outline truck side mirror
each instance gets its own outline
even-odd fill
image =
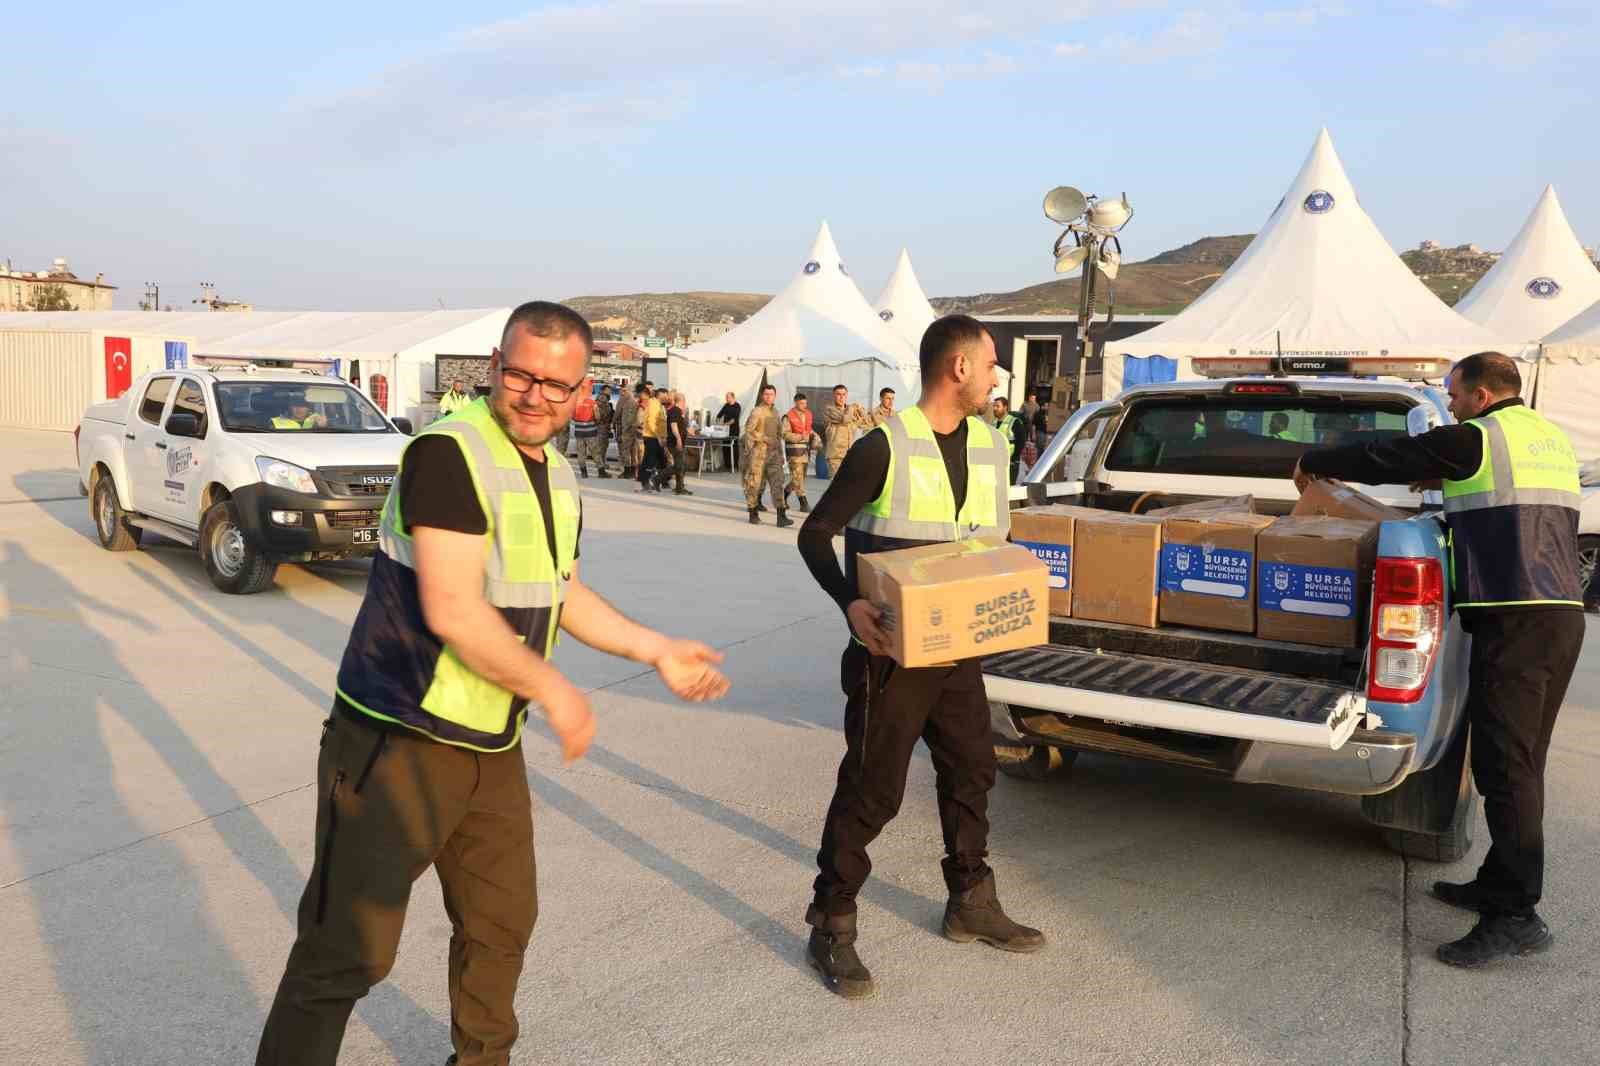
[[[194,413],[186,411],[174,411],[167,419],[165,428],[167,433],[175,437],[200,438],[204,435],[200,424],[200,420]]]
[[[402,416],[396,416],[391,421],[400,432],[406,435],[414,435],[415,431],[414,426],[410,419]]]

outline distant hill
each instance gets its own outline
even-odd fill
[[[1122,314],[1171,314],[1180,311],[1202,293],[1244,252],[1254,234],[1206,237],[1137,263],[1124,264],[1115,285],[1117,311]],[[765,304],[770,296],[757,294],[692,292],[684,293],[578,297],[567,302],[603,332],[628,336],[652,328],[665,337],[687,334],[689,322],[720,321],[725,314],[740,322]],[[932,298],[932,304],[939,313],[1002,314],[1075,314],[1079,298],[1079,278],[1071,276],[1008,292]],[[1458,248],[1414,250],[1401,253],[1401,258],[1445,303],[1453,305],[1495,263],[1496,256],[1466,244]]]

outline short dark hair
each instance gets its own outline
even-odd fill
[[[574,310],[561,304],[547,301],[531,301],[522,304],[512,311],[503,329],[500,347],[503,352],[515,330],[520,328],[535,336],[543,338],[564,338],[576,335],[584,342],[586,361],[593,351],[593,334],[588,322]]]
[[[880,402],[885,395],[895,395],[895,390],[889,387],[880,388],[879,396]]]
[[[919,355],[921,379],[924,384],[934,381],[952,356],[968,345],[976,343],[986,336],[992,336],[985,325],[973,317],[963,314],[951,314],[935,320],[926,330],[921,341]]]
[[[803,400],[808,400],[808,396],[803,392],[797,392],[794,397],[794,401],[797,403]]]
[[[1501,352],[1487,351],[1470,355],[1458,361],[1452,369],[1452,373],[1459,375],[1461,382],[1469,389],[1484,388],[1494,395],[1520,395],[1522,387],[1522,378],[1514,360]]]
[[[994,397],[992,402],[1002,405],[1009,411],[1009,402],[1008,398],[1001,396]]]
[[[835,385],[832,390],[833,391],[845,390],[848,391],[846,385],[842,383]]]
[[[776,385],[768,383],[761,387],[760,394],[770,390],[776,392]]]
[[[636,396],[646,395],[650,391],[650,387],[648,383],[641,383],[635,386],[634,392]]]

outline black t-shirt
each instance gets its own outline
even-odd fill
[[[813,578],[843,611],[860,595],[844,576],[831,542],[861,510],[881,494],[888,474],[891,454],[886,432],[872,431],[853,443],[815,508],[808,515],[799,532],[796,544]],[[964,506],[968,490],[968,467],[966,459],[968,424],[964,418],[950,434],[935,434],[952,489],[957,512]]]
[[[398,486],[401,512],[408,529],[422,526],[481,536],[488,532],[488,520],[478,500],[466,462],[456,441],[441,435],[428,435],[415,440],[407,449]],[[557,552],[552,512],[547,463],[533,460],[518,450],[540,505],[551,556],[555,559]],[[582,515],[580,498],[579,531],[581,537]]]
[[[666,417],[668,434],[667,439],[667,447],[674,448],[686,444],[688,439],[688,430],[683,411],[674,405],[666,410]],[[673,431],[674,426],[677,432],[675,437]]]
[[[719,423],[730,424],[732,434],[737,435],[740,425],[740,419],[742,412],[742,407],[738,402],[724,404],[719,411],[717,417]]]

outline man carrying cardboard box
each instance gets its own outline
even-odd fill
[[[1437,948],[1440,960],[1464,968],[1547,949],[1554,938],[1534,909],[1542,896],[1544,769],[1554,726],[1585,636],[1576,546],[1580,499],[1578,465],[1572,445],[1561,430],[1523,404],[1517,364],[1503,354],[1486,351],[1459,361],[1448,379],[1451,411],[1459,422],[1413,437],[1306,452],[1294,472],[1302,493],[1314,478],[1337,477],[1368,484],[1441,481],[1451,542],[1453,603],[1472,638],[1467,704],[1473,774],[1482,797],[1493,843],[1473,882],[1435,882],[1432,893],[1442,901],[1481,913],[1469,935]]]
[[[857,591],[858,555],[978,537],[1005,537],[1010,526],[1007,486],[1008,442],[978,418],[997,383],[994,341],[983,325],[966,315],[951,315],[933,322],[922,338],[920,353],[922,388],[919,403],[856,441],[799,533],[799,548],[813,576],[845,612],[853,636],[842,660],[846,749],[823,830],[813,899],[805,919],[813,928],[807,953],[831,990],[852,999],[873,992],[872,977],[856,953],[856,897],[872,868],[866,849],[899,810],[913,748],[920,738],[927,743],[936,772],[938,804],[946,854],[942,864],[949,897],[942,926],[945,937],[960,942],[979,940],[1009,951],[1032,952],[1044,946],[1043,934],[1009,920],[998,901],[993,872],[987,864],[987,796],[996,778],[987,701],[978,658],[920,669],[896,665],[880,609]],[[841,572],[831,539],[844,533],[845,569]]]

